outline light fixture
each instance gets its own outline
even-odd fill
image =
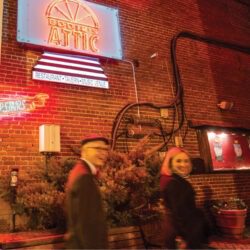
[[[155,58],[159,56],[159,54],[160,53],[157,52],[153,53],[150,57],[151,59]]]
[[[222,101],[218,103],[217,106],[222,110],[228,111],[232,109],[234,105],[234,102],[226,101]]]
[[[39,126],[39,152],[43,154],[45,157],[45,174],[47,177],[48,173],[48,167],[50,158],[57,153],[59,153],[61,149],[60,142],[60,125],[48,124],[44,124]]]

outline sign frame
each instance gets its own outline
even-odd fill
[[[235,128],[230,128],[216,127],[206,126],[204,127],[200,127],[197,131],[198,140],[200,149],[201,156],[204,160],[206,168],[206,172],[225,172],[246,171],[250,171],[250,131],[245,129]]]
[[[106,6],[93,3],[83,0],[23,0],[18,0],[17,35],[17,41],[28,47],[39,48],[42,50],[72,53],[111,58],[121,60],[123,56],[122,50],[121,36],[119,18],[119,10],[116,8],[111,8]],[[85,14],[84,18],[79,17]]]

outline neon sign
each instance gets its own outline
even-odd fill
[[[45,47],[60,50],[77,52],[78,53],[94,55],[118,59],[122,59],[122,54],[118,10],[101,5],[82,0],[18,0],[18,17],[17,40],[23,44],[39,47],[44,50]]]
[[[75,49],[85,50],[95,52],[99,52],[96,44],[99,37],[98,35],[99,31],[99,22],[97,17],[95,14],[87,5],[76,0],[64,0],[62,1],[53,1],[49,6],[46,12],[46,14],[50,28],[50,31],[48,41],[49,44],[60,45],[64,47],[71,47]]]
[[[49,97],[48,95],[43,93],[40,93],[32,97],[23,96],[23,97],[12,98],[4,99],[0,99],[0,116],[8,116],[23,113],[28,113],[33,111],[37,108],[40,107],[44,107],[46,101]]]

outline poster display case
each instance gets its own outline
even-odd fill
[[[207,170],[207,172],[220,171],[250,170],[250,130],[235,129],[229,128],[231,129],[208,127],[198,129],[198,137],[201,155],[202,158],[204,159]]]

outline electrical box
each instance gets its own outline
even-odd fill
[[[160,112],[161,117],[165,119],[168,118],[169,114],[169,112],[167,108],[162,108],[161,107]]]
[[[175,136],[174,140],[175,138],[175,146],[178,147],[183,147],[183,141],[181,136]]]
[[[39,152],[60,152],[60,126],[58,125],[46,124],[44,125],[40,125],[39,128]]]

